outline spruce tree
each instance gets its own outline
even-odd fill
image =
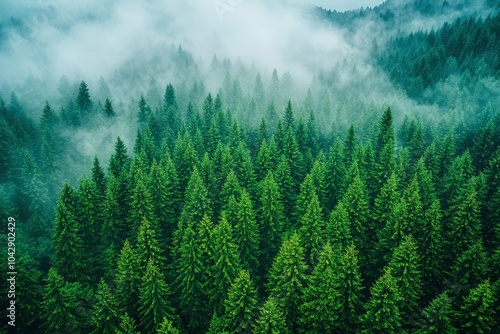
[[[82,287],[77,283],[67,283],[62,276],[58,273],[56,269],[52,268],[48,272],[47,282],[44,289],[43,300],[41,306],[41,316],[44,322],[42,326],[46,333],[79,333],[82,325],[81,310],[82,306],[77,297],[76,290]]]
[[[347,172],[344,160],[344,149],[343,144],[340,140],[336,140],[332,146],[331,146],[325,168],[325,180],[327,192],[326,196],[327,200],[327,209],[332,211],[341,198],[346,188],[345,181],[345,176]]]
[[[139,298],[138,307],[140,322],[140,326],[146,331],[152,333],[158,331],[164,318],[176,322],[176,317],[175,312],[169,300],[171,294],[170,289],[163,277],[163,275],[154,263],[152,259],[150,259],[147,265],[144,278],[139,289]]]
[[[137,313],[136,305],[138,300],[139,286],[141,275],[141,269],[139,259],[135,251],[127,239],[124,243],[119,255],[117,262],[117,267],[114,282],[117,293],[117,299],[120,304],[120,308],[125,309],[128,314],[135,316]]]
[[[401,327],[401,315],[399,306],[401,302],[401,298],[397,283],[391,273],[390,269],[386,269],[384,273],[374,284],[371,289],[371,297],[366,306],[366,313],[361,318],[364,325],[363,333],[395,333],[399,331]]]
[[[56,218],[54,224],[54,232],[53,245],[56,258],[55,267],[65,280],[73,282],[86,279],[84,272],[83,245],[80,232],[80,228],[77,224],[75,217],[68,207],[70,204],[65,204],[65,201],[70,201],[65,194],[64,189],[58,201],[56,208]],[[66,184],[65,188],[70,187]]]
[[[164,317],[159,329],[157,333],[160,334],[180,334],[180,331],[174,326],[173,322],[166,317]]]
[[[130,218],[132,226],[129,237],[136,238],[141,224],[142,224],[143,220],[147,220],[156,230],[158,234],[157,224],[158,222],[154,212],[152,197],[148,187],[148,182],[147,177],[141,169],[137,169],[135,173],[134,178],[135,186],[131,193]]]
[[[492,287],[490,281],[487,280],[470,290],[469,294],[464,299],[464,301],[459,313],[459,317],[462,329],[466,332],[483,333],[491,333],[494,331],[495,319],[495,311],[493,307],[495,299]]]
[[[93,306],[94,311],[92,319],[92,324],[94,328],[91,334],[115,334],[119,326],[119,318],[120,310],[116,296],[111,291],[107,283],[102,278],[98,285],[96,296],[96,302]]]
[[[334,332],[339,329],[340,324],[339,317],[342,311],[343,307],[339,283],[340,279],[338,276],[339,272],[336,268],[338,265],[331,246],[327,243],[322,249],[319,255],[318,261],[311,275],[307,278],[307,282],[306,286],[303,290],[302,304],[300,306],[300,316],[299,321],[304,332],[313,333],[329,333]]]
[[[205,327],[208,322],[206,314],[206,309],[205,284],[207,280],[206,274],[207,268],[204,268],[204,256],[206,256],[203,251],[198,240],[198,237],[192,227],[188,226],[185,230],[183,236],[178,260],[176,264],[176,272],[175,289],[179,299],[180,311],[189,329],[193,331],[200,331]]]
[[[129,316],[126,312],[120,319],[120,326],[115,333],[120,334],[139,334],[138,330],[137,332],[137,327],[135,323],[134,319]]]
[[[255,218],[255,214],[250,196],[247,191],[243,189],[241,195],[241,199],[238,204],[237,219],[233,229],[234,233],[234,240],[239,248],[242,267],[249,272],[255,280],[257,273],[259,264],[258,259],[259,255],[259,248],[260,238],[259,227]]]
[[[167,157],[163,158],[160,166],[155,161],[151,168],[149,179],[149,187],[152,198],[154,214],[157,217],[160,229],[162,231],[163,243],[169,241],[171,237],[179,218],[180,208],[180,193],[176,169],[168,155]]]
[[[222,310],[222,306],[232,282],[236,278],[241,267],[241,263],[238,246],[233,240],[233,234],[232,229],[226,219],[222,216],[220,221],[211,234],[212,253],[211,256],[211,267],[209,270],[209,278],[207,286],[210,303],[211,308],[219,315]]]
[[[446,293],[442,293],[435,298],[422,312],[422,318],[419,322],[416,333],[423,334],[435,334],[448,333],[453,334],[457,333],[457,329],[453,325],[453,317],[452,300]]]
[[[139,261],[139,265],[142,270],[145,270],[149,262],[150,262],[161,271],[163,272],[165,265],[165,259],[163,251],[159,243],[157,234],[155,226],[150,223],[145,217],[143,219],[139,227],[137,239],[137,254]]]
[[[318,198],[314,193],[309,203],[307,204],[306,211],[301,220],[301,225],[298,231],[301,240],[301,244],[304,246],[307,263],[313,265],[317,263],[319,254],[324,244],[324,221],[323,221],[321,209]]]
[[[105,116],[109,118],[116,116],[113,106],[109,98],[106,98],[103,110]]]
[[[306,272],[308,267],[305,262],[305,258],[304,249],[300,242],[299,234],[294,233],[291,237],[283,242],[279,252],[275,258],[272,266],[269,272],[269,279],[267,287],[271,297],[276,298],[277,303],[282,307],[285,313],[287,321],[287,326],[292,329],[298,318],[302,292],[306,281]]]
[[[260,310],[260,316],[255,326],[253,334],[288,334],[289,332],[286,322],[285,314],[279,302],[273,297],[269,297]]]
[[[405,237],[402,243],[395,249],[390,262],[389,263],[389,268],[399,290],[402,298],[400,306],[401,315],[404,325],[413,325],[409,323],[411,315],[418,310],[419,300],[422,295],[422,283],[420,265],[420,258],[418,252],[418,248],[416,243],[411,235]]]
[[[350,333],[355,333],[359,331],[360,324],[359,321],[359,316],[362,312],[363,308],[362,297],[362,291],[363,287],[360,270],[358,263],[358,252],[353,243],[345,249],[340,258],[340,262],[336,269],[341,269],[338,275],[341,298],[343,304],[340,316],[340,321],[343,332]]]
[[[257,291],[251,279],[248,271],[241,269],[238,275],[233,282],[228,292],[227,298],[224,302],[224,313],[222,317],[225,331],[229,333],[250,333],[256,324],[257,312]]]
[[[273,173],[269,172],[265,179],[261,182],[261,193],[260,202],[259,219],[261,226],[261,242],[262,258],[261,263],[262,269],[261,273],[263,274],[267,273],[273,259],[276,254],[277,254],[281,240],[284,224],[284,209],[281,200],[281,195],[277,184],[274,179]]]
[[[330,217],[325,229],[325,241],[330,243],[335,248],[345,249],[347,246],[351,245],[352,241],[351,229],[348,214],[342,202],[341,201],[331,213]]]

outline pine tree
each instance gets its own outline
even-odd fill
[[[268,145],[266,140],[263,140],[260,145],[260,147],[256,159],[255,166],[256,176],[259,181],[263,180],[270,170],[271,172],[277,164],[276,157],[276,153],[275,149],[276,147],[273,139]],[[274,151],[272,150],[274,145]]]
[[[282,306],[286,316],[288,326],[291,327],[297,322],[301,297],[306,279],[306,271],[308,267],[305,262],[305,258],[304,249],[300,243],[299,235],[296,233],[282,243],[279,253],[275,258],[272,266],[269,272],[269,281],[267,287],[271,297],[276,298],[277,303]]]
[[[341,299],[343,303],[342,311],[340,315],[340,324],[342,324],[342,331],[346,333],[354,333],[359,331],[359,316],[363,310],[362,297],[361,292],[363,288],[360,270],[358,263],[358,252],[353,243],[345,249],[340,259],[340,263],[336,268],[340,268],[340,272],[337,276],[339,279],[339,286],[341,295]]]
[[[149,187],[152,198],[152,202],[155,216],[157,217],[164,241],[169,241],[171,237],[179,218],[181,199],[176,169],[167,153],[162,159],[161,165],[159,165],[154,162],[151,168],[149,180]]]
[[[103,201],[106,195],[107,180],[103,169],[101,166],[100,161],[97,156],[94,157],[92,170],[91,172],[92,176],[92,180],[95,184],[97,188],[98,194],[99,197],[101,201]]]
[[[302,218],[305,214],[308,206],[314,196],[317,196],[316,188],[313,182],[313,178],[311,174],[308,174],[300,186],[300,190],[299,195],[296,202],[294,210],[293,221],[295,222],[294,226],[300,227]]]
[[[269,172],[265,179],[261,182],[261,193],[260,202],[259,219],[261,226],[261,244],[262,256],[261,265],[262,267],[261,274],[265,274],[270,266],[272,260],[278,251],[283,231],[284,223],[284,209],[282,204],[278,186],[274,179],[273,173]]]
[[[87,113],[91,111],[93,106],[93,104],[90,97],[89,90],[87,84],[83,81],[80,83],[78,95],[76,99],[76,104],[79,109],[81,113]]]
[[[180,332],[174,325],[172,321],[165,317],[164,317],[159,329],[157,333],[160,334],[180,334]]]
[[[288,334],[289,332],[286,322],[285,314],[282,308],[277,300],[273,297],[269,297],[265,303],[260,310],[260,316],[258,320],[253,333],[256,334]]]
[[[345,209],[344,205],[341,201],[331,213],[330,217],[325,229],[325,241],[330,243],[335,248],[340,247],[340,249],[344,249],[352,243],[351,229],[347,210]]]
[[[103,111],[105,116],[109,118],[116,116],[116,114],[113,107],[111,101],[108,99],[110,98],[106,98],[104,107]]]
[[[417,244],[411,235],[405,237],[402,243],[395,249],[391,260],[389,263],[389,268],[399,290],[402,298],[402,302],[400,305],[401,316],[404,324],[412,326],[408,322],[412,314],[418,310],[419,300],[422,295],[422,286],[419,256]]]
[[[278,186],[278,188],[284,209],[284,213],[286,218],[288,222],[292,220],[292,216],[296,200],[296,194],[294,182],[291,172],[290,165],[286,158],[282,156],[278,164],[274,173],[274,178]]]
[[[109,161],[109,165],[108,169],[110,174],[117,178],[121,175],[123,171],[128,169],[129,159],[127,153],[127,149],[123,141],[118,137],[114,147],[115,147],[115,150]]]
[[[211,240],[212,247],[211,261],[212,265],[209,271],[209,279],[207,286],[211,307],[218,315],[222,310],[222,306],[232,282],[236,278],[241,267],[241,263],[239,255],[239,250],[237,245],[232,238],[233,234],[232,229],[226,219],[222,216],[220,221],[211,234]]]
[[[139,261],[139,266],[144,270],[150,261],[151,263],[161,271],[163,272],[165,265],[165,259],[161,246],[158,241],[157,228],[153,225],[144,217],[139,227],[137,239],[137,253]]]
[[[396,280],[392,276],[390,269],[387,269],[383,275],[375,282],[371,289],[371,297],[366,306],[366,314],[361,318],[364,325],[364,333],[394,333],[398,332],[401,326],[401,316],[399,307],[401,300],[399,289],[398,289]]]
[[[137,330],[137,326],[135,324],[134,319],[131,318],[128,314],[129,313],[124,313],[126,314],[122,316],[120,320],[120,326],[117,330],[116,334],[140,334]]]
[[[200,221],[205,214],[210,217],[212,215],[211,204],[208,198],[208,191],[203,183],[197,168],[195,166],[186,189],[184,197],[184,206],[181,214],[180,225],[183,229],[189,221],[195,223]]]
[[[141,169],[135,171],[134,179],[135,185],[132,191],[131,196],[130,214],[129,214],[132,227],[129,237],[136,238],[139,229],[143,221],[146,220],[156,229],[156,233],[158,233],[157,224],[158,223],[157,218],[154,213],[153,203],[151,194],[148,188],[148,182],[147,177]]]
[[[301,220],[301,226],[298,231],[301,240],[301,244],[304,246],[307,263],[312,265],[317,263],[319,254],[324,243],[324,221],[323,221],[321,209],[318,198],[315,193],[307,205],[306,211]]]
[[[303,291],[302,303],[300,306],[300,316],[299,320],[304,332],[313,333],[329,333],[334,332],[340,328],[339,316],[343,308],[339,284],[339,280],[336,259],[334,252],[329,244],[326,244],[319,255],[318,262],[312,273],[307,279],[307,284]]]
[[[349,220],[351,224],[351,231],[354,243],[359,250],[363,253],[367,248],[367,237],[365,233],[370,213],[369,208],[368,198],[365,185],[358,172],[355,171],[353,181],[348,188],[341,200],[348,214]],[[366,258],[366,254],[362,256]],[[362,257],[362,262],[364,262]]]
[[[255,214],[250,196],[247,191],[243,189],[240,202],[238,203],[237,220],[233,228],[234,234],[234,240],[239,248],[242,267],[250,273],[252,278],[256,277],[259,264],[258,260],[259,254],[259,246],[260,238],[259,227],[256,220]]]
[[[296,193],[305,175],[304,174],[303,156],[299,150],[298,144],[294,133],[292,129],[288,129],[285,135],[283,143],[283,147],[282,151],[283,155],[290,167],[292,179],[293,179],[293,188],[295,193]]]
[[[42,319],[44,320],[43,327],[46,333],[79,333],[82,325],[81,310],[82,306],[78,300],[76,290],[81,286],[77,283],[67,283],[55,268],[51,268],[48,273],[47,282],[44,289],[42,305],[41,304]]]
[[[180,310],[182,315],[187,323],[187,327],[193,331],[201,331],[207,324],[205,291],[204,286],[207,280],[204,259],[205,255],[200,245],[197,234],[189,225],[184,232],[180,249],[180,256],[177,261],[175,286],[180,302]]]
[[[469,288],[476,286],[486,278],[487,269],[487,256],[484,250],[481,239],[461,254],[457,254],[457,258],[452,268],[452,273],[455,279],[463,286]]]
[[[283,118],[283,122],[285,130],[286,131],[288,131],[290,129],[294,129],[295,125],[295,122],[292,107],[291,100],[288,100],[285,110]]]
[[[255,325],[256,324],[257,310],[257,291],[250,277],[249,271],[241,270],[229,289],[227,297],[224,303],[224,314],[222,317],[225,330],[229,333],[250,333]]]
[[[139,263],[139,259],[135,251],[127,239],[124,243],[119,255],[117,262],[117,267],[114,281],[116,288],[118,300],[121,308],[126,310],[128,314],[135,316],[137,314],[136,309],[136,305],[138,300],[139,284],[141,277],[141,269]]]
[[[495,322],[495,311],[493,307],[495,301],[491,283],[487,280],[480,284],[475,288],[470,290],[469,294],[464,299],[464,301],[459,313],[459,317],[462,329],[467,332],[482,333],[492,333]]]
[[[175,311],[169,301],[171,292],[169,287],[164,280],[163,276],[158,268],[154,263],[152,259],[150,259],[147,265],[143,281],[139,289],[139,308],[140,326],[146,331],[152,333],[158,331],[163,320],[165,318],[171,321],[176,321]]]
[[[344,149],[343,144],[340,140],[336,140],[330,149],[329,155],[326,164],[325,178],[327,193],[326,197],[328,201],[327,209],[332,211],[343,195],[346,187],[345,182],[346,169],[344,161]]]
[[[94,311],[92,322],[94,329],[91,333],[110,334],[116,333],[119,325],[119,313],[120,311],[116,297],[111,291],[107,283],[102,278],[98,285],[96,296],[96,304],[93,305]]]
[[[478,202],[474,179],[472,179],[468,182],[467,186],[460,189],[455,200],[457,204],[452,207],[453,214],[450,222],[449,239],[450,254],[453,259],[464,252],[476,242],[480,239],[481,223],[479,213],[479,202]]]
[[[74,214],[69,210],[69,205],[64,203],[66,200],[70,201],[69,197],[64,195],[65,193],[64,189],[70,187],[66,184],[56,206],[56,218],[54,224],[54,235],[53,242],[54,252],[56,256],[55,268],[59,271],[64,279],[72,282],[86,279],[83,271],[84,267],[83,252],[83,242],[80,235],[80,228],[77,223]]]
[[[448,333],[453,334],[457,333],[457,329],[452,324],[453,315],[452,304],[452,300],[446,293],[442,293],[435,298],[422,312],[423,319],[419,322],[419,327],[416,332],[422,334],[435,334]]]

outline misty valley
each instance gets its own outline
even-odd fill
[[[500,1],[491,0],[389,0],[346,11],[307,1],[187,1],[176,4],[158,0],[117,2],[107,0],[76,4],[64,0],[6,1],[0,17],[0,197],[2,261],[0,333],[258,333],[500,333]]]

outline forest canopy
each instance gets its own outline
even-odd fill
[[[308,88],[289,71],[268,70],[214,54],[206,72],[200,60],[180,44],[162,48],[164,59],[132,60],[108,78],[76,79],[62,76],[56,91],[43,94],[43,82],[33,81],[33,89],[27,92],[23,83],[10,91],[0,90],[0,210],[4,221],[13,216],[16,223],[16,329],[22,333],[495,333],[500,323],[500,19],[497,7],[487,1],[491,16],[463,16],[432,29],[393,33],[389,39],[373,41],[367,65],[348,60],[317,71]],[[371,17],[373,11],[336,13],[316,9],[316,16],[342,26],[349,17]],[[158,73],[169,72],[171,80],[139,71],[157,61]],[[391,17],[377,15],[389,31]],[[432,16],[438,11],[426,6],[421,15]],[[1,280],[1,291],[8,291],[7,280]],[[8,244],[6,232],[1,243]]]

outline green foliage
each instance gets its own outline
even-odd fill
[[[270,296],[276,298],[277,303],[282,307],[286,315],[287,323],[289,327],[296,323],[301,301],[301,296],[306,280],[306,271],[308,267],[305,262],[305,255],[303,246],[301,245],[299,236],[296,232],[288,239],[283,242],[279,252],[274,261],[269,273],[268,289]]]
[[[467,331],[473,331],[477,333],[489,333],[494,329],[493,327],[495,323],[495,311],[493,307],[495,299],[491,283],[487,280],[470,290],[469,294],[464,299],[464,301],[459,313],[460,316],[461,328]]]
[[[222,317],[225,330],[229,333],[244,333],[251,332],[256,323],[257,307],[257,292],[251,279],[249,272],[245,270],[241,270],[229,289],[227,297],[224,303],[224,314]]]
[[[452,334],[457,333],[457,329],[453,325],[453,319],[452,300],[446,293],[442,293],[435,298],[422,312],[422,318],[419,322],[417,333],[433,334],[448,333]]]
[[[243,268],[249,271],[252,277],[256,278],[259,264],[258,260],[259,254],[259,248],[260,238],[259,227],[256,220],[250,195],[243,189],[240,202],[238,204],[237,221],[233,228],[234,236],[234,240],[238,246],[240,251],[240,257]]]
[[[361,318],[364,325],[364,333],[395,333],[401,328],[401,314],[399,306],[401,301],[401,296],[396,281],[392,275],[390,269],[386,269],[384,273],[374,284],[371,289],[371,297],[366,306],[366,314]]]
[[[281,242],[281,238],[283,231],[285,217],[284,216],[284,208],[281,202],[281,196],[277,183],[275,182],[273,173],[269,172],[265,179],[261,183],[261,191],[259,217],[261,224],[261,241],[262,259],[261,263],[264,273],[266,273],[270,265],[272,260],[277,253]]]
[[[103,280],[101,280],[98,285],[96,296],[96,304],[93,305],[94,311],[92,322],[95,329],[91,332],[94,333],[107,334],[116,333],[119,325],[119,316],[120,310],[116,296],[111,291],[107,283]]]
[[[43,327],[46,333],[77,333],[81,332],[82,319],[81,316],[82,307],[81,303],[78,299],[78,290],[82,286],[78,283],[68,283],[58,273],[54,268],[50,268],[43,294],[43,299],[41,307],[42,313],[41,317],[44,320]]]
[[[158,331],[164,318],[166,318],[171,321],[176,321],[175,311],[169,302],[169,298],[171,294],[170,289],[164,279],[162,274],[152,260],[150,259],[147,264],[144,278],[139,289],[139,300],[138,307],[140,322],[140,326],[146,331],[151,333]]]
[[[211,236],[212,251],[210,255],[211,263],[209,270],[209,277],[207,285],[207,290],[211,307],[218,313],[222,310],[222,306],[233,281],[237,276],[241,267],[241,263],[238,246],[233,239],[233,232],[231,227],[223,215],[219,223],[214,228]]]
[[[265,303],[260,310],[260,316],[255,327],[254,332],[256,334],[288,334],[289,331],[286,325],[285,313],[277,300],[273,297],[269,297]]]
[[[300,306],[300,317],[299,321],[304,332],[311,333],[330,333],[338,330],[341,324],[339,320],[339,316],[343,309],[341,294],[339,283],[339,271],[337,267],[339,264],[332,248],[329,244],[326,244],[321,251],[316,265],[312,273],[307,279],[307,283],[303,291],[302,303]]]

